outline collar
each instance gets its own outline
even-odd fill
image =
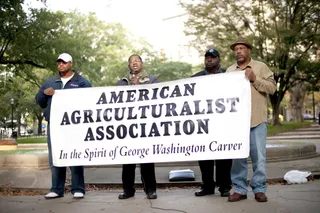
[[[80,74],[76,71],[72,70],[73,74],[72,79],[71,77],[70,81],[78,81],[79,75]],[[61,81],[61,75],[60,77],[59,72],[55,77],[55,81]]]
[[[216,73],[223,73],[222,68],[221,70],[221,66],[219,66],[219,68]],[[205,76],[206,75],[213,74],[209,72],[208,73],[207,69],[204,69]]]
[[[150,81],[150,78],[148,73],[144,72],[141,73],[143,74],[139,76],[138,79],[139,82],[142,83],[149,81]],[[121,79],[127,81],[130,86],[131,84],[131,79],[133,76],[130,72],[126,75],[128,76],[126,76]]]
[[[243,70],[244,70],[249,67],[250,69],[252,66],[252,64],[254,60],[251,58],[250,59],[250,60],[248,64],[247,64],[245,68],[242,69]],[[241,69],[240,67],[236,62],[236,68],[239,69],[237,68]]]

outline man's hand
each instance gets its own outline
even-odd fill
[[[45,94],[49,96],[50,96],[54,95],[55,91],[51,86],[50,88],[48,88],[44,90],[44,94]]]
[[[256,76],[253,71],[252,68],[247,68],[245,72],[245,75],[252,84],[256,79]]]
[[[134,75],[131,79],[131,83],[134,85],[140,84],[139,83],[138,78],[140,77],[138,75]]]

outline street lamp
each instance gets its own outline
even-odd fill
[[[12,110],[11,117],[11,122],[12,134],[12,138],[13,136],[13,110],[14,100],[15,99],[11,98],[10,102]]]
[[[315,101],[314,92],[314,88],[312,92],[312,97],[313,111],[313,122],[316,123],[315,107]]]

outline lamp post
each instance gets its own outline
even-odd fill
[[[315,107],[315,102],[314,91],[314,87],[312,93],[312,98],[313,112],[313,122],[316,123]]]
[[[12,136],[13,138],[13,128],[14,130],[13,125],[13,110],[14,100],[12,97],[10,101],[12,111],[11,109],[11,122]]]
[[[313,115],[313,120],[314,124],[316,122],[315,109],[315,100],[314,93],[316,85],[315,76],[313,75],[311,75],[312,79],[312,101]]]

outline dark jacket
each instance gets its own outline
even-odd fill
[[[44,90],[51,87],[55,90],[65,89],[69,89],[82,88],[91,87],[91,85],[87,79],[80,75],[77,71],[73,71],[74,73],[73,77],[68,81],[64,87],[63,89],[62,86],[62,82],[59,74],[50,78],[40,87],[39,91],[36,96],[36,100],[37,104],[39,104],[41,108],[45,108],[44,116],[46,121],[50,122],[50,112],[52,96],[47,96],[49,95],[44,94]]]
[[[201,71],[197,73],[196,73],[190,77],[195,77],[200,76],[207,75],[211,74],[205,69]],[[217,73],[215,74],[221,73],[225,73],[226,71],[226,70],[220,67]]]
[[[144,75],[140,82],[140,84],[148,84],[161,82],[157,79],[157,76],[152,76],[154,75],[145,74],[147,75]],[[129,78],[130,77],[124,77],[120,79],[116,84],[117,86],[124,85],[129,85],[131,84]]]

